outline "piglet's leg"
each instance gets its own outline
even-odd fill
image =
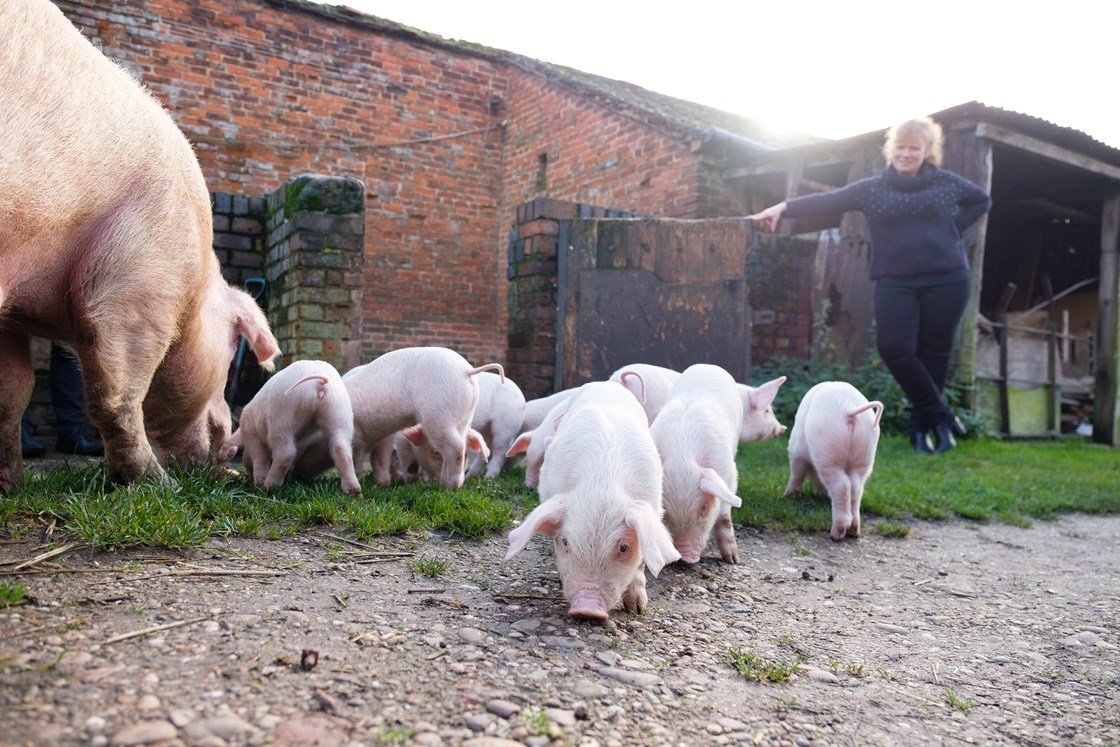
[[[340,476],[343,491],[349,495],[361,495],[360,481],[356,474],[353,459],[352,444],[348,439],[332,439],[331,446],[332,460]]]
[[[29,339],[26,335],[11,333],[0,335],[0,370],[4,371],[0,379],[0,493],[24,486],[24,475],[21,444],[19,435],[21,418],[30,398],[34,383],[33,373],[31,368]]]
[[[729,508],[727,513],[721,514],[714,524],[713,535],[722,560],[731,564],[739,564],[740,558]]]
[[[645,575],[645,564],[640,563],[632,579],[623,594],[623,602],[625,609],[629,612],[637,614],[644,613],[647,607],[648,600]]]
[[[282,485],[297,456],[297,449],[294,440],[290,437],[272,445],[272,461],[262,486],[269,489]]]

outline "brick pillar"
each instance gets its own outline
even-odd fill
[[[557,337],[557,284],[558,280],[557,237],[561,220],[577,217],[579,205],[550,199],[538,199],[518,207],[511,232],[508,252],[509,304],[509,326],[507,342],[507,373],[521,388],[528,400],[553,393]]]
[[[267,234],[263,270],[269,283],[269,319],[280,345],[284,365],[296,360],[315,359],[326,360],[343,372],[361,363],[361,319],[364,252],[364,184],[351,178],[316,175],[303,175],[292,179],[284,187],[267,195]]]

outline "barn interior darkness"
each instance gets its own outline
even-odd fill
[[[1016,285],[1009,311],[1022,311],[1046,302],[1045,277],[1049,277],[1052,294],[1057,295],[1079,285],[1075,293],[1097,295],[1095,280],[1099,273],[1102,196],[1109,186],[1106,179],[1081,169],[1041,158],[1026,151],[997,144],[993,146],[992,209],[989,216],[984,252],[983,282],[980,300],[980,312],[992,319],[1009,282]]]

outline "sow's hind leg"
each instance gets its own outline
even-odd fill
[[[164,474],[154,455],[146,434],[142,406],[154,373],[164,355],[174,330],[160,328],[153,320],[140,318],[139,314],[123,312],[114,318],[114,323],[100,325],[95,334],[95,344],[75,347],[82,365],[89,417],[99,430],[105,445],[105,460],[110,480],[122,483],[131,483],[145,476],[160,477]]]

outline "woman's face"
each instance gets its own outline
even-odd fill
[[[927,155],[927,146],[919,136],[912,134],[903,134],[898,136],[893,145],[892,151],[891,164],[898,173],[905,176],[912,176],[917,174]]]

